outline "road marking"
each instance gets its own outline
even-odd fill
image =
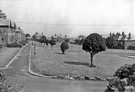
[[[25,46],[24,45],[22,49],[21,47],[21,49],[14,57],[4,68],[0,68],[1,69],[7,69],[12,62],[17,58],[18,55],[19,57],[20,52],[25,48],[27,44]]]

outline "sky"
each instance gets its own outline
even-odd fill
[[[104,35],[108,35],[111,31],[112,33],[121,32],[122,34],[123,30],[127,35],[130,31],[131,34],[135,34],[135,29],[134,31],[135,23],[134,19],[135,15],[135,1],[133,0],[0,0],[0,8],[4,14],[5,12],[7,16],[7,19],[11,19],[11,21],[16,22],[17,26],[20,26],[22,30],[23,29],[25,33],[28,33],[32,35],[36,32],[42,33],[43,32],[45,36],[50,36],[56,34],[69,35],[67,36],[74,37],[80,35],[86,35],[86,36],[92,33],[98,33]]]

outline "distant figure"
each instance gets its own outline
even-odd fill
[[[36,57],[37,53],[34,49],[34,54]]]
[[[36,44],[34,44],[34,51],[36,51]]]
[[[37,53],[36,48],[36,44],[34,44],[34,54],[36,57]]]

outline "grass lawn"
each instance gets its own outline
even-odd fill
[[[60,45],[58,42],[54,47],[52,51],[49,45],[48,49],[46,46],[44,46],[38,45],[37,48],[38,58],[32,58],[32,62],[33,62],[37,70],[43,71],[48,74],[55,75],[70,75],[75,76],[80,75],[78,76],[83,76],[87,75],[91,77],[97,76],[105,78],[113,75],[116,70],[117,69],[121,66],[125,64],[133,64],[135,61],[135,59],[129,58],[124,57],[129,55],[133,56],[135,52],[135,51],[129,50],[116,50],[108,49],[104,52],[101,52],[95,55],[94,58],[94,64],[97,66],[94,68],[92,68],[87,65],[89,62],[90,64],[90,57],[89,53],[86,53],[86,52],[82,50],[82,46],[81,45],[77,45],[69,44],[69,48],[64,55],[60,54],[62,53],[59,47],[60,47]]]
[[[3,67],[8,63],[9,63],[10,60],[18,53],[21,48],[3,48],[1,49],[0,50],[0,68]]]

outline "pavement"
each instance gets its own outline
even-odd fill
[[[29,45],[25,47],[13,61],[9,66],[9,67],[11,67],[4,70],[5,75],[13,79],[11,80],[17,83],[25,83],[23,92],[104,92],[108,83],[107,81],[83,81],[69,80],[53,79],[46,78],[42,77],[37,77],[39,76],[32,75],[28,72],[29,68],[29,57],[30,45],[28,44]],[[35,56],[34,58],[36,59]],[[31,58],[33,58],[32,56]]]

